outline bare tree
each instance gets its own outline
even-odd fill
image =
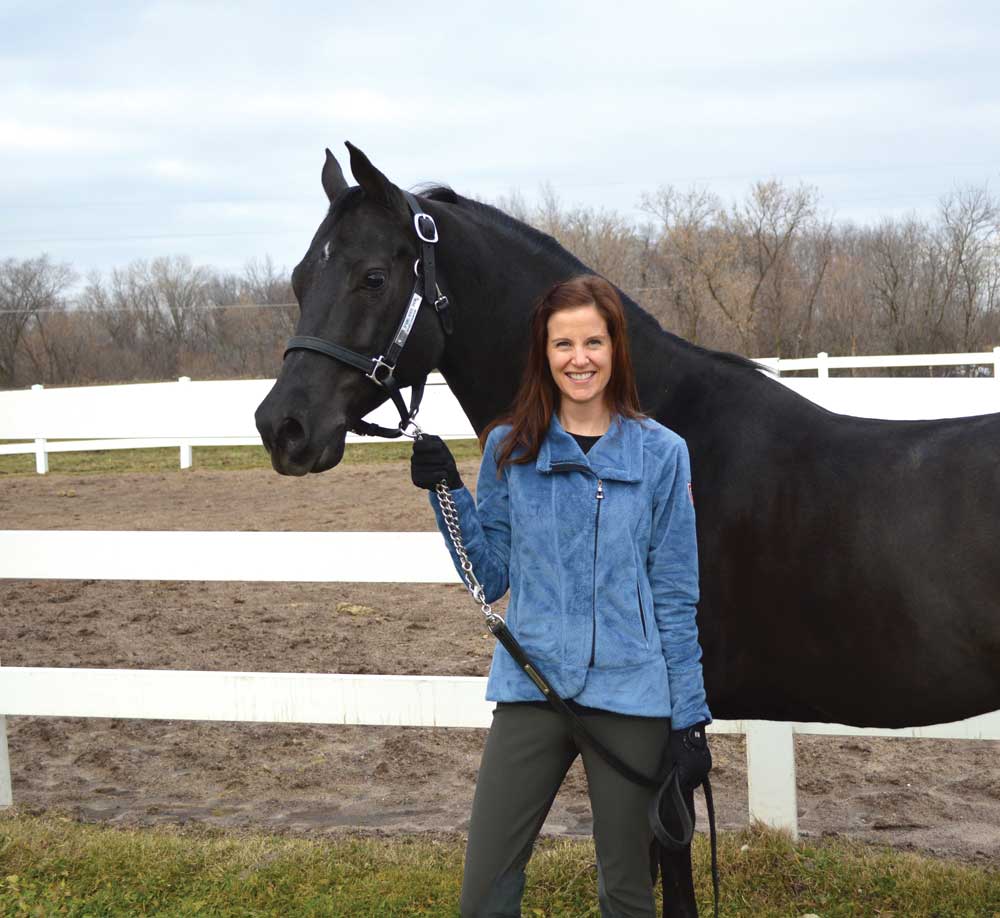
[[[755,183],[744,202],[727,211],[716,196],[703,189],[681,193],[669,186],[642,198],[642,208],[659,220],[660,236],[653,250],[654,268],[651,273],[667,293],[684,335],[694,341],[706,336],[717,346],[731,347],[747,353],[758,351],[785,356],[800,352],[809,339],[816,306],[832,248],[832,224],[818,220],[816,190],[805,186],[792,190],[775,181]],[[722,318],[714,329],[705,323],[712,309]]]
[[[22,341],[22,352],[31,368],[34,379],[45,384],[80,384],[102,378],[94,370],[94,358],[99,352],[98,338],[91,314],[78,309],[39,312]]]
[[[998,307],[998,275],[1000,248],[1000,231],[998,225],[1000,206],[984,186],[966,188],[945,197],[940,204],[941,235],[948,254],[949,276],[946,293],[953,305],[952,313],[956,326],[956,346],[963,351],[970,351],[978,337],[980,327]]]
[[[79,299],[82,306],[96,315],[114,350],[122,361],[119,365],[126,378],[172,378],[177,376],[185,359],[200,346],[198,342],[205,332],[205,310],[209,303],[208,294],[211,276],[207,268],[194,266],[187,257],[159,257],[150,262],[136,260],[124,268],[112,270],[106,283],[93,276]]]
[[[9,258],[0,262],[0,386],[13,387],[19,383],[17,359],[21,344],[28,329],[45,310],[65,309],[64,293],[74,280],[74,275],[69,265],[53,262],[44,254],[34,258],[20,260]]]
[[[819,249],[823,254],[814,268],[813,283],[806,282],[796,264],[796,246],[807,231],[816,232],[818,192],[807,185],[790,190],[776,180],[755,183],[745,201],[729,214],[725,225],[740,247],[740,258],[745,274],[742,301],[725,304],[719,302],[720,307],[737,328],[746,351],[756,347],[778,356],[787,356],[791,349],[787,318],[794,300],[802,301],[803,293],[813,302],[825,268],[827,255],[823,244]]]
[[[671,186],[664,186],[653,194],[643,194],[640,207],[658,221],[647,252],[644,290],[639,291],[641,300],[655,304],[653,310],[664,325],[693,342],[719,339],[706,324],[713,303],[727,302],[731,299],[732,268],[735,249],[719,228],[723,208],[720,199],[703,188],[681,192]]]
[[[251,260],[245,266],[242,274],[217,275],[210,286],[209,298],[212,302],[210,333],[206,338],[213,366],[229,375],[252,376],[268,376],[277,372],[286,340],[293,334],[297,312],[288,270],[277,268],[268,256],[261,260]]]

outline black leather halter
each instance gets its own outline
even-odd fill
[[[421,246],[421,256],[414,264],[415,282],[405,313],[393,337],[384,352],[374,357],[364,355],[322,338],[311,336],[294,336],[289,339],[283,356],[294,350],[312,350],[359,369],[371,380],[386,390],[400,414],[400,422],[397,429],[382,427],[360,419],[351,429],[357,434],[395,438],[401,436],[412,423],[419,409],[427,379],[426,374],[412,385],[409,409],[405,404],[395,374],[398,359],[411,331],[421,304],[426,301],[432,304],[438,316],[445,334],[451,334],[453,325],[448,299],[437,284],[434,247],[440,237],[434,219],[422,210],[415,196],[403,190],[403,195],[413,216],[413,224]]]

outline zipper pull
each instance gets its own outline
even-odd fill
[[[597,500],[601,500],[604,499],[603,484],[602,480],[598,479],[598,485],[596,497]]]

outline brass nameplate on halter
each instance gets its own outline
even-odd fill
[[[541,691],[547,696],[550,692],[550,688],[534,669],[530,664],[525,664],[524,669],[527,674]]]

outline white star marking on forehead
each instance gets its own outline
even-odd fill
[[[324,262],[328,261],[330,257],[330,242],[328,241],[324,243],[322,251],[322,257]]]

